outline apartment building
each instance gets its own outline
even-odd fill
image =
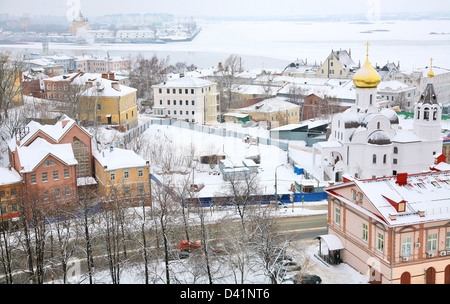
[[[209,124],[217,122],[220,113],[219,98],[219,94],[217,90],[217,84],[213,82],[199,78],[191,77],[183,77],[152,86],[155,103],[153,109],[155,115],[162,117],[170,117],[180,120],[202,124]]]

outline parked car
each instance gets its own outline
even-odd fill
[[[201,246],[201,243],[199,241],[185,240],[181,240],[183,241],[179,241],[179,243],[178,248],[183,250],[195,249]]]
[[[319,284],[323,281],[322,280],[319,276],[312,274],[302,274],[299,280],[299,275],[300,274],[296,273],[294,275],[286,279],[283,280],[286,281],[291,281],[295,284]]]
[[[296,262],[289,260],[282,260],[277,262],[277,267],[280,272],[288,272],[297,271],[301,270],[301,267]]]
[[[322,280],[319,276],[315,275],[304,274],[301,278],[299,283],[302,284],[319,284],[323,281]],[[297,284],[295,281],[293,282],[296,284]]]

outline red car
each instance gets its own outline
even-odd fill
[[[201,243],[199,241],[184,240],[180,241],[179,242],[178,249],[193,249],[197,248],[201,246]]]

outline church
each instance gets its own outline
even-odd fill
[[[396,112],[391,109],[381,109],[377,102],[377,87],[382,79],[369,62],[368,49],[365,63],[354,75],[353,80],[356,90],[356,103],[346,111],[335,115],[332,120],[331,126],[331,132],[327,141],[314,144],[313,149],[313,157],[314,165],[322,174],[321,179],[330,181],[341,182],[344,174],[349,174],[359,179],[367,179],[397,175],[399,173],[418,173],[429,170],[434,163],[436,158],[442,154],[441,120],[442,110],[442,105],[438,102],[433,85],[433,78],[434,74],[431,66],[428,75],[428,83],[420,99],[414,108],[414,115],[413,130],[402,129]],[[320,152],[320,163],[316,165],[316,157]]]

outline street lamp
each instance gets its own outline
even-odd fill
[[[277,196],[277,169],[282,166],[284,165],[282,164],[280,165],[278,165],[275,170],[275,196]]]

